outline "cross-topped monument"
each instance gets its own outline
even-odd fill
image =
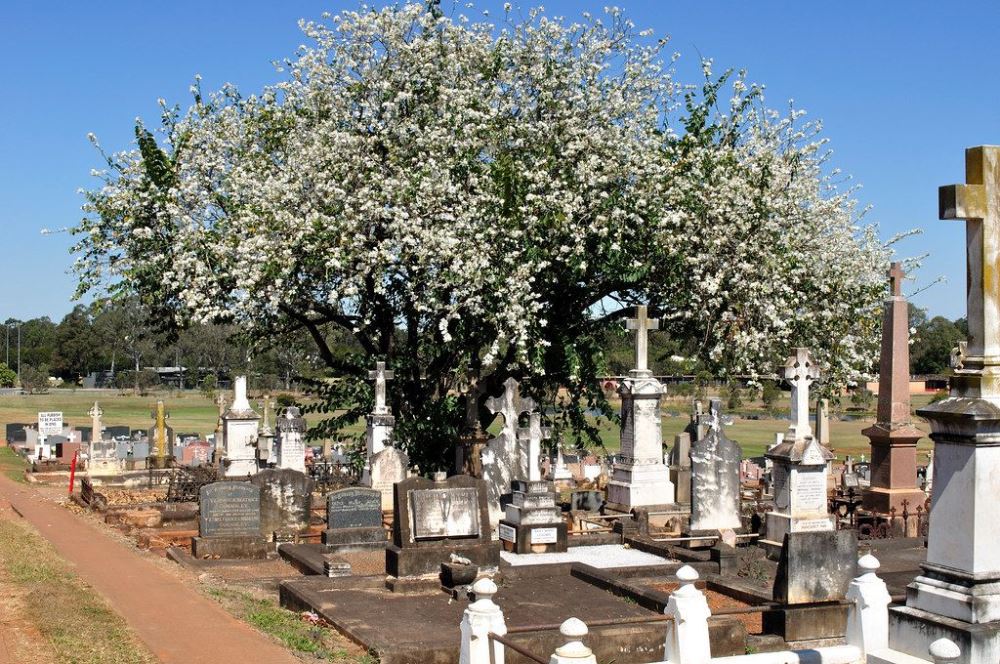
[[[542,479],[541,469],[539,461],[541,456],[541,442],[552,438],[552,427],[541,427],[541,414],[535,410],[529,413],[529,427],[518,428],[518,440],[522,443],[527,452],[528,472],[527,480],[532,481],[538,481]]]
[[[91,442],[101,441],[103,429],[101,418],[104,412],[99,406],[98,402],[95,401],[93,407],[88,412],[92,419],[92,425]]]
[[[966,219],[967,283],[967,315],[969,334],[966,359],[963,364],[978,375],[968,376],[963,382],[963,396],[1000,399],[1000,378],[990,372],[977,371],[989,366],[1000,366],[1000,272],[996,269],[1000,259],[1000,146],[981,146],[966,149],[966,183],[939,187],[939,212],[942,219]]]
[[[796,348],[794,353],[785,362],[784,377],[789,383],[791,387],[791,423],[789,427],[789,433],[792,440],[796,441],[803,440],[813,435],[810,423],[809,397],[809,385],[819,377],[819,371],[807,348]]]
[[[887,274],[890,286],[890,295],[894,297],[902,295],[902,283],[905,277],[905,273],[900,262],[892,262]]]
[[[370,370],[368,375],[370,379],[375,381],[375,404],[373,414],[387,414],[389,411],[386,401],[386,382],[394,378],[394,371],[385,369],[385,362],[378,361],[374,370]]]
[[[635,345],[635,372],[648,372],[648,331],[651,330],[659,329],[659,320],[654,318],[647,318],[647,305],[638,305],[636,308],[636,317],[627,319],[626,323],[627,329],[635,330],[636,334]]]

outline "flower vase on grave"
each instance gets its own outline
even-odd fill
[[[634,507],[671,506],[674,500],[674,490],[669,471],[663,462],[660,404],[665,389],[647,367],[647,334],[649,329],[658,329],[658,320],[647,318],[645,306],[638,306],[636,318],[628,320],[628,327],[636,331],[635,367],[617,389],[621,399],[621,462],[614,464],[612,475],[607,487],[608,509],[628,514]]]

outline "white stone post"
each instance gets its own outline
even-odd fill
[[[846,638],[847,644],[858,648],[866,655],[889,647],[888,634],[888,606],[892,600],[884,581],[877,577],[876,571],[880,566],[880,562],[874,556],[867,554],[857,561],[862,573],[851,582],[845,598],[852,603],[848,611],[847,633]]]
[[[591,649],[583,643],[582,639],[589,631],[585,623],[577,618],[573,617],[563,622],[560,628],[560,634],[568,641],[563,645],[557,648],[550,658],[550,664],[597,664],[597,660]]]
[[[953,642],[946,638],[942,638],[933,642],[928,649],[934,664],[951,664],[958,661],[961,654],[960,648]]]
[[[705,595],[695,587],[694,583],[698,578],[698,573],[692,567],[685,565],[679,569],[676,575],[682,586],[671,594],[664,613],[673,617],[673,621],[668,623],[664,658],[671,664],[710,664],[711,658],[708,623],[711,613]]]
[[[497,591],[497,585],[489,578],[481,578],[473,584],[472,589],[475,599],[464,612],[462,621],[460,625],[461,635],[460,664],[504,664],[504,646],[500,643],[491,641],[488,635],[492,633],[502,636],[506,634],[506,626],[502,610],[492,601],[492,597]]]

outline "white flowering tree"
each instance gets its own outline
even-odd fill
[[[567,24],[534,11],[496,26],[443,15],[432,2],[350,12],[302,26],[312,43],[286,64],[284,81],[248,97],[229,86],[206,99],[194,85],[195,103],[185,112],[164,104],[159,136],[137,124],[137,149],[108,156],[100,187],[87,192],[86,216],[76,229],[80,294],[95,289],[141,296],[144,302],[180,325],[195,321],[231,322],[265,344],[289,330],[307,330],[334,380],[321,387],[327,409],[346,408],[327,428],[353,420],[371,405],[363,373],[375,358],[395,368],[392,404],[412,456],[426,468],[444,465],[462,419],[454,390],[472,379],[492,391],[510,374],[527,379],[537,394],[559,384],[571,388],[567,420],[582,428],[582,408],[601,399],[594,379],[602,370],[597,338],[635,303],[648,301],[672,333],[696,339],[703,359],[721,372],[769,373],[793,345],[809,345],[843,377],[870,365],[886,252],[871,230],[859,227],[850,192],[837,190],[814,125],[765,111],[758,91],[738,77],[706,75],[696,87],[677,83],[665,44],[639,32],[617,11]],[[343,354],[329,339],[347,334],[359,352]]]

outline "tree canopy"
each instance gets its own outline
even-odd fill
[[[86,193],[86,216],[76,228],[80,294],[96,289],[140,297],[156,316],[183,326],[196,322],[232,324],[257,344],[294,329],[308,333],[334,381],[321,385],[328,409],[346,408],[330,427],[353,421],[372,404],[364,373],[374,359],[386,360],[396,373],[390,387],[400,435],[415,462],[428,469],[441,466],[463,418],[455,394],[469,383],[491,392],[510,374],[526,380],[529,390],[551,402],[559,385],[569,389],[564,423],[586,429],[583,409],[604,403],[594,378],[606,369],[600,340],[635,304],[648,302],[669,333],[716,373],[771,374],[793,346],[810,346],[835,383],[869,368],[877,354],[878,314],[888,253],[872,227],[863,226],[851,192],[828,162],[819,125],[804,121],[802,111],[773,112],[743,74],[715,74],[706,59],[701,81],[678,82],[666,41],[638,30],[616,9],[569,24],[540,12],[510,12],[496,25],[445,15],[431,2],[352,12],[301,24],[310,43],[284,64],[282,81],[248,96],[229,86],[209,96],[193,85],[194,103],[186,111],[165,104],[157,133],[136,124],[137,148],[107,156],[100,185]]]

